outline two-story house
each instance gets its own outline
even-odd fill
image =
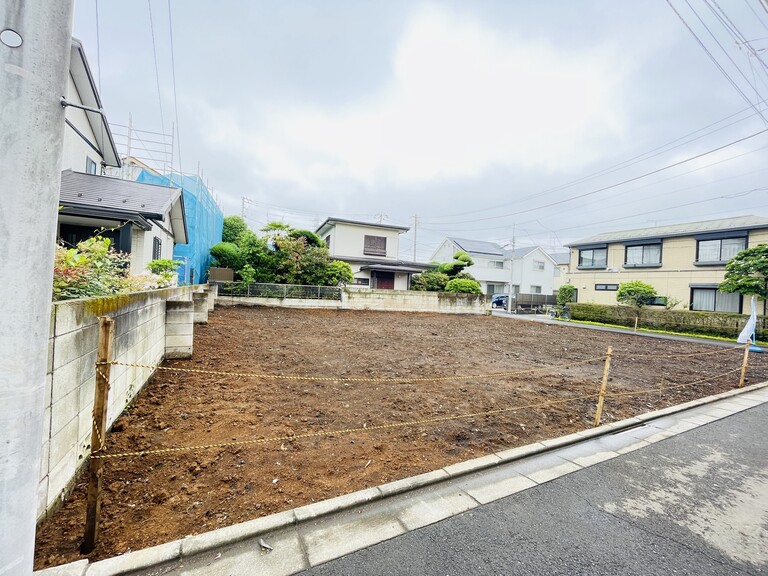
[[[510,280],[513,293],[540,294],[552,295],[556,264],[544,250],[537,246],[508,250],[493,242],[446,237],[433,254],[432,259],[438,262],[450,262],[457,251],[467,252],[475,264],[464,269],[481,284],[482,291],[489,295],[503,293],[510,293]]]
[[[84,239],[98,235],[110,238],[114,247],[118,250],[130,254],[130,271],[135,274],[143,272],[150,261],[157,258],[173,259],[174,245],[187,243],[187,231],[183,197],[179,187],[156,186],[123,180],[102,175],[107,167],[120,168],[121,162],[81,41],[72,39],[69,76],[63,104],[65,108],[65,127],[62,156],[62,172],[58,226],[58,240],[71,247]]]
[[[768,242],[768,218],[750,215],[746,216],[600,234],[569,244],[570,258],[568,281],[577,288],[577,301],[610,304],[616,304],[616,292],[621,283],[638,280],[654,286],[659,296],[667,297],[668,302],[693,310],[743,313],[745,308],[740,294],[718,292],[718,286],[724,278],[726,262],[744,249]]]
[[[408,290],[412,276],[435,266],[428,264],[399,260],[399,235],[408,231],[408,227],[371,223],[335,218],[328,218],[314,231],[326,244],[332,258],[349,263],[352,268],[355,286],[382,289]]]

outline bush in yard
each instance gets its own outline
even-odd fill
[[[619,303],[630,305],[638,309],[654,300],[657,295],[656,290],[650,285],[641,281],[632,281],[620,284],[617,293],[616,298]]]
[[[326,272],[326,278],[325,285],[330,286],[338,286],[344,284],[350,284],[353,280],[353,274],[351,266],[346,262],[337,260],[333,260],[328,266]]]
[[[243,265],[243,260],[241,251],[238,245],[230,242],[220,242],[211,248],[210,253],[215,260],[217,265],[226,268],[230,268],[234,270],[239,270]]]
[[[444,291],[446,285],[450,279],[447,274],[440,272],[437,270],[426,270],[425,272],[412,276],[411,289],[418,291]]]
[[[238,243],[238,242],[242,235],[248,231],[248,226],[242,217],[238,216],[228,216],[223,219],[222,241],[229,243]]]
[[[55,256],[53,286],[53,300],[61,300],[115,294],[124,290],[128,271],[129,256],[114,250],[109,239],[98,236],[83,241],[73,248],[57,247]]]
[[[482,294],[481,285],[476,281],[468,279],[464,279],[454,278],[447,283],[445,287],[446,292],[477,294]]]
[[[575,285],[570,284],[563,284],[559,289],[557,295],[557,304],[560,306],[564,306],[572,302],[573,302],[576,291]]]

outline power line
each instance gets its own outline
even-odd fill
[[[748,104],[754,108],[757,113],[761,116],[768,125],[768,120],[764,117],[762,113],[743,92],[740,88],[718,61],[683,17],[673,5],[670,0],[666,0],[667,3],[683,24],[689,31],[701,48],[715,65],[721,73]],[[693,9],[688,2],[688,0],[684,0],[694,14],[701,20],[697,13]]]
[[[160,116],[161,118],[161,130],[165,131],[165,125],[162,102],[161,90],[159,76],[159,72],[156,45],[151,4],[151,0],[147,0],[149,15],[150,25],[152,40],[152,44],[156,81]]]
[[[170,43],[173,89],[176,126],[176,135],[177,147],[179,155],[179,172],[183,174],[182,163],[181,144],[177,97],[177,89],[174,51],[173,30],[172,21],[171,0],[167,0]]]
[[[427,220],[439,220],[494,210],[502,206],[512,205],[531,198],[538,198],[546,194],[557,192],[594,179],[598,177],[610,174],[624,169],[696,141],[724,129],[735,125],[757,115],[754,111],[748,116],[734,121],[704,133],[702,132],[741,115],[746,111],[754,110],[754,106],[750,106],[723,118],[643,153],[639,154],[628,159],[569,182],[519,198],[512,202],[508,202],[488,208],[447,215],[423,218]],[[759,103],[766,103],[765,99]],[[696,138],[690,138],[697,134]]]

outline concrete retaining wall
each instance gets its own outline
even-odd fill
[[[50,327],[45,412],[45,424],[38,493],[37,515],[39,519],[59,504],[71,487],[90,450],[95,380],[95,367],[98,339],[98,316],[110,316],[115,322],[114,360],[131,364],[158,365],[166,356],[189,357],[192,352],[192,326],[194,314],[193,293],[206,289],[201,286],[186,286],[133,294],[59,302],[53,304]],[[153,372],[151,368],[113,365],[111,370],[108,412],[108,427],[112,424],[148,381]],[[201,296],[198,300],[207,302],[207,296]]]
[[[356,310],[370,310],[416,312],[427,312],[487,315],[491,313],[489,296],[481,295],[392,290],[368,290],[347,288],[342,291],[342,300],[270,298],[227,296],[217,296],[216,301],[217,305],[241,305],[298,308],[322,308]]]

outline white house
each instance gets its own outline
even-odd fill
[[[556,263],[544,250],[537,246],[508,250],[493,242],[481,241],[450,237],[446,237],[433,254],[432,260],[439,262],[450,262],[457,251],[467,252],[475,263],[466,269],[481,285],[483,292],[487,294],[510,293],[510,278],[514,293],[553,294]]]
[[[62,158],[62,176],[58,225],[58,239],[66,245],[73,245],[82,240],[98,235],[110,238],[116,249],[131,255],[130,266],[132,273],[141,273],[152,259],[173,257],[173,244],[187,244],[187,231],[181,189],[132,182],[101,175],[107,167],[119,168],[121,163],[81,41],[72,39],[70,70],[64,101],[66,122]]]
[[[399,260],[399,236],[410,229],[406,227],[371,223],[335,218],[328,218],[314,231],[326,244],[333,259],[347,261],[353,269],[354,285],[379,289],[388,289],[407,290],[410,285],[410,277],[434,266],[428,264]]]

